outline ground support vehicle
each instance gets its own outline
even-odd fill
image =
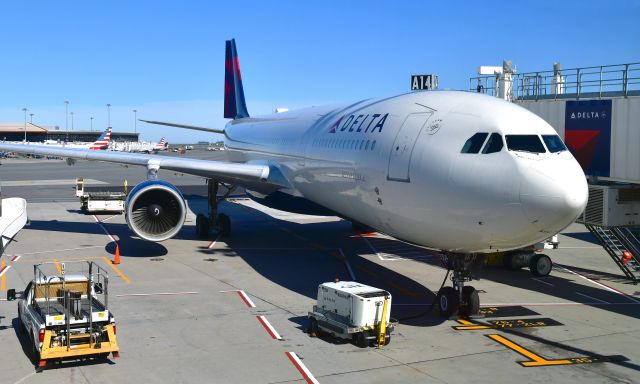
[[[92,261],[74,261],[61,264],[61,273],[49,275],[44,272],[56,266],[53,262],[34,265],[34,277],[19,297],[18,307],[19,325],[22,334],[26,335],[32,348],[32,357],[39,370],[45,367],[49,361],[98,357],[106,358],[111,353],[115,359],[119,356],[119,349],[116,338],[116,326],[114,317],[108,308],[108,273],[102,268]],[[7,300],[14,300],[18,297],[14,289],[7,291]],[[65,273],[70,265],[74,273]],[[81,270],[80,274],[74,271]]]
[[[105,191],[87,191],[85,188],[84,181],[81,177],[76,180],[76,196],[79,197],[81,205],[81,210],[88,212],[124,212],[125,206],[125,201],[127,196],[125,192]]]
[[[357,345],[362,348],[375,345],[382,346],[390,343],[392,331],[397,323],[390,318],[391,300],[391,294],[381,289],[350,281],[339,281],[320,284],[318,290],[317,305],[308,313],[309,323],[309,332],[312,336],[324,333],[343,339],[351,340]]]

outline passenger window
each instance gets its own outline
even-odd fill
[[[374,140],[371,145],[371,150],[374,150],[376,144],[376,140]]]
[[[369,149],[370,140],[368,140],[366,141],[365,150],[367,150]]]
[[[503,143],[501,135],[497,133],[492,133],[487,141],[487,142],[482,152],[483,154],[487,154],[499,152],[501,151],[503,147]]]
[[[512,151],[521,151],[535,153],[545,153],[546,151],[538,135],[505,135],[508,149]]]
[[[480,150],[484,142],[489,133],[481,132],[475,134],[470,138],[466,141],[460,153],[478,153]]]
[[[566,146],[565,145],[562,141],[559,136],[555,135],[542,135],[543,140],[547,148],[551,153],[555,153],[567,150]]]

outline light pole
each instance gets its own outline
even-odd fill
[[[95,118],[91,117],[90,118],[90,123],[91,131],[93,131],[93,119]]]
[[[137,131],[137,110],[135,109],[133,110],[134,116],[134,135]]]
[[[107,104],[106,107],[107,105],[108,113],[108,128],[111,127],[110,118],[110,110],[111,104]]]
[[[35,114],[31,113],[29,114],[30,116],[30,124],[33,124],[33,115]]]
[[[26,107],[21,110],[24,112],[24,142],[26,143],[27,138],[26,123],[27,119],[26,117],[28,109]]]
[[[67,101],[63,102],[65,103],[65,131],[68,131],[68,109],[69,101]]]
[[[71,116],[71,129],[73,132],[74,128],[74,112],[72,112],[74,111],[70,112]]]

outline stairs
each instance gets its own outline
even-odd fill
[[[594,235],[613,260],[623,272],[628,279],[632,280],[635,285],[640,281],[640,241],[627,227],[608,227],[585,224],[586,228]],[[626,250],[633,255],[627,263],[623,262],[623,254]]]

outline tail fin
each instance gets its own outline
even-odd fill
[[[102,134],[89,148],[89,149],[100,150],[106,150],[108,147],[109,142],[112,130],[111,126],[110,128],[109,126]]]
[[[226,40],[225,78],[225,85],[224,117],[235,119],[249,117],[245,101],[239,62],[236,49],[235,39]]]

